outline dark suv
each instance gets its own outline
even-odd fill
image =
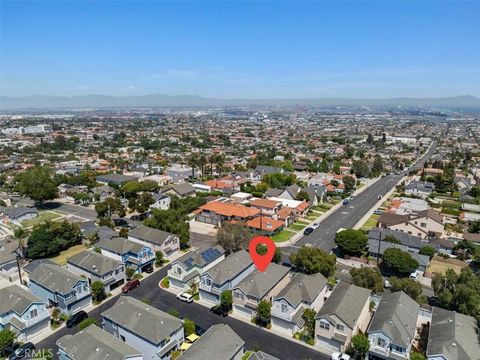
[[[220,305],[216,305],[211,308],[210,307],[210,312],[214,313],[215,314],[223,317],[227,317],[229,313],[229,311],[225,309],[221,306]]]
[[[12,354],[7,358],[10,360],[16,360],[25,358],[27,356],[30,358],[32,354],[31,353],[35,348],[34,344],[30,342],[27,342],[16,349],[13,354]]]
[[[73,327],[85,319],[88,318],[88,314],[84,311],[82,310],[74,314],[67,320],[66,325],[67,328],[71,328]]]

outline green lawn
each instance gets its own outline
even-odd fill
[[[87,249],[84,245],[80,244],[79,245],[75,245],[66,250],[62,251],[59,255],[51,259],[60,265],[65,265],[67,262],[67,258],[72,256],[83,251]]]
[[[28,220],[23,221],[21,224],[23,228],[28,228],[40,223],[47,221],[54,221],[62,218],[64,216],[56,212],[52,211],[39,210],[41,211],[38,211],[38,217]]]
[[[322,211],[326,211],[330,209],[333,205],[331,204],[325,203],[321,203],[323,204],[320,204],[313,208],[315,210]]]
[[[284,242],[289,240],[295,233],[291,231],[285,229],[276,234],[271,237],[274,241],[275,242]]]
[[[295,231],[300,231],[307,227],[307,224],[299,224],[298,222],[296,223],[295,223],[289,226],[287,229]]]
[[[361,228],[361,230],[369,230],[377,226],[378,218],[381,216],[379,215],[373,214],[363,225]]]

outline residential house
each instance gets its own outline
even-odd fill
[[[416,196],[420,197],[424,199],[431,195],[434,190],[435,190],[435,186],[434,183],[426,181],[412,181],[412,182],[405,186],[405,194],[409,196]]]
[[[225,221],[239,221],[244,222],[258,216],[261,212],[261,210],[237,204],[226,203],[221,201],[211,201],[197,209],[195,219],[200,222],[221,226],[221,223]]]
[[[196,191],[194,187],[189,183],[182,183],[178,184],[170,185],[166,186],[163,190],[163,193],[168,195],[180,197],[179,198],[195,197],[196,195]]]
[[[132,297],[126,296],[121,296],[114,305],[102,313],[102,321],[103,329],[122,341],[140,351],[143,355],[145,359],[157,359],[166,360],[171,358],[171,352],[177,350],[180,346],[184,339],[184,333],[183,324],[181,320],[154,307]]]
[[[167,210],[170,208],[171,201],[171,197],[169,195],[162,193],[154,193],[153,196],[154,203],[150,205],[150,209]]]
[[[412,250],[407,246],[400,244],[384,241],[380,241],[373,239],[369,239],[367,243],[368,255],[377,258],[382,256],[386,250],[392,248],[396,248],[408,253],[412,258],[418,262],[418,266],[417,270],[420,271],[425,272],[430,260],[428,256],[420,254],[417,250]]]
[[[296,218],[301,217],[305,217],[307,214],[310,207],[308,203],[305,201],[293,200],[280,198],[278,197],[269,197],[266,199],[274,201],[279,201],[281,202],[283,207],[288,207],[292,209],[293,209],[294,215]]]
[[[125,343],[95,325],[91,325],[86,328],[72,335],[71,334],[65,335],[57,340],[58,352],[59,360],[96,360],[100,359],[117,360],[143,360],[144,358],[140,351]]]
[[[10,206],[12,207],[0,207],[0,216],[4,223],[12,222],[18,224],[23,221],[32,219],[38,217],[38,212],[35,208]]]
[[[91,303],[91,292],[87,279],[80,276],[66,269],[59,266],[46,263],[42,263],[35,268],[29,275],[29,285],[30,291],[41,299],[50,306],[57,307],[63,312],[67,314],[72,314],[83,308]]]
[[[104,201],[106,198],[115,196],[114,195],[114,189],[107,185],[101,185],[103,186],[96,187],[89,190],[87,191],[92,194],[94,198],[99,200],[100,201]]]
[[[464,360],[468,359],[475,360],[479,358],[480,351],[479,332],[478,321],[473,317],[456,312],[443,309],[438,307],[433,307],[432,316],[426,353],[428,360]]]
[[[17,262],[17,257],[16,253],[21,256],[21,251],[19,247],[19,242],[20,241],[7,237],[0,240],[0,273],[11,281],[17,279],[18,275]]]
[[[174,234],[153,228],[142,225],[139,225],[129,231],[128,236],[128,240],[135,242],[151,247],[154,251],[161,251],[168,256],[172,255],[174,253],[180,249],[180,240],[178,236]]]
[[[290,280],[289,274],[290,270],[289,268],[272,262],[265,271],[261,272],[256,270],[251,273],[236,285],[232,288],[233,296],[233,311],[238,314],[251,318],[255,315],[258,304],[264,299],[271,303],[272,298],[278,294],[283,287],[285,287]]]
[[[421,248],[429,244],[429,242],[424,240],[420,237],[396,230],[376,228],[372,228],[368,233],[368,238],[372,243],[380,241],[386,241],[389,237],[394,238],[402,245],[406,246],[409,250],[418,252]]]
[[[120,237],[116,237],[109,240],[102,240],[94,245],[100,249],[101,254],[124,263],[126,267],[134,269],[135,273],[142,273],[147,267],[152,267],[155,259],[155,253],[151,247]]]
[[[319,273],[310,275],[300,273],[296,273],[289,282],[272,300],[271,319],[273,327],[289,333],[290,335],[301,330],[306,322],[302,317],[304,310],[308,308],[317,311],[321,308],[327,296],[328,288],[327,279]]]
[[[220,296],[223,291],[231,290],[242,280],[255,270],[255,268],[247,251],[241,250],[228,256],[216,265],[205,271],[200,276],[200,280],[199,291],[200,299],[216,303],[220,303]]]
[[[0,330],[7,329],[13,331],[16,335],[16,339],[24,342],[48,328],[50,315],[45,302],[41,299],[30,292],[17,285],[13,285],[0,289]]]
[[[367,333],[370,344],[369,359],[389,359],[396,360],[409,358],[411,347],[416,334],[416,326],[418,314],[420,307],[418,303],[407,295],[402,291],[386,294],[382,297],[368,329]]]
[[[370,314],[369,307],[371,290],[349,284],[345,282],[340,282],[335,288],[317,314],[316,318],[315,327],[316,340],[319,345],[332,351],[345,351],[350,342],[352,337],[360,331],[364,333],[370,321]]]
[[[254,208],[259,209],[261,210],[261,214],[267,216],[272,216],[276,214],[281,208],[283,204],[279,201],[275,201],[266,199],[259,199],[257,198],[250,201],[250,206]]]
[[[217,324],[212,326],[196,341],[184,352],[180,356],[177,360],[242,360],[245,353],[245,343],[227,324]]]
[[[433,210],[429,209],[424,211],[401,215],[392,213],[384,213],[378,218],[379,227],[381,227],[400,231],[418,236],[424,239],[435,236],[441,238],[444,234],[444,219],[442,215]]]
[[[200,275],[223,260],[225,257],[225,252],[223,248],[217,245],[217,246],[196,249],[184,255],[178,259],[173,261],[170,268],[167,273],[169,278],[170,287],[185,291],[191,283],[200,283]]]
[[[130,181],[134,181],[138,180],[138,176],[129,176],[121,174],[112,173],[110,174],[105,174],[99,175],[96,177],[96,181],[102,184],[106,185],[113,184],[119,186],[123,185],[125,183]]]
[[[191,176],[192,176],[192,167],[186,165],[178,164],[173,164],[172,166],[168,167],[166,171],[167,175],[171,177],[171,178],[174,183],[181,183],[183,182]]]
[[[273,218],[264,216],[258,216],[245,222],[246,226],[248,226],[253,233],[270,236],[272,236],[280,231],[284,228],[285,224],[284,220],[277,220]]]
[[[90,285],[96,281],[102,282],[107,293],[121,285],[125,282],[125,266],[123,262],[106,256],[91,250],[86,250],[67,258],[67,269],[75,273],[88,279]]]

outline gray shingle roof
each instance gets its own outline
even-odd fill
[[[272,262],[264,272],[256,270],[250,274],[244,279],[237,284],[233,289],[240,289],[244,293],[249,296],[256,297],[257,299],[261,299],[281,280],[289,273],[290,269],[287,267],[273,263]]]
[[[390,338],[392,343],[407,348],[415,336],[418,313],[420,307],[418,303],[403,292],[403,291],[392,293],[383,296],[373,318],[368,331],[369,333],[373,332],[382,331]]]
[[[109,240],[102,240],[95,244],[100,248],[119,254],[124,254],[130,251],[134,253],[139,253],[144,246],[142,244],[136,243],[127,239],[120,237],[115,237]]]
[[[195,188],[189,183],[188,183],[184,182],[186,183],[181,183],[173,185],[168,186],[163,190],[166,191],[172,190],[181,196],[187,195],[195,192]]]
[[[187,350],[177,359],[182,360],[226,360],[233,359],[234,355],[238,353],[245,343],[227,324],[218,324],[210,327],[206,333],[202,336]]]
[[[352,329],[356,323],[365,305],[365,303],[369,301],[371,290],[349,284],[345,282],[340,282],[335,288],[332,293],[318,313],[316,319],[331,315],[335,315],[339,318]]]
[[[250,360],[281,360],[269,354],[259,351],[251,354],[251,356],[247,359]]]
[[[102,316],[111,320],[123,327],[143,338],[155,344],[159,344],[163,340],[168,337],[174,332],[183,326],[181,320],[139,300],[131,297],[122,296],[111,308],[103,312]]]
[[[285,298],[292,306],[297,307],[301,302],[311,304],[319,294],[326,284],[327,280],[324,276],[319,273],[318,274],[308,275],[300,273],[296,273],[289,283],[280,292],[275,298],[277,299],[281,298]]]
[[[213,278],[214,283],[219,284],[223,284],[237,276],[241,272],[253,264],[252,263],[250,256],[247,251],[241,250],[228,256],[223,260],[213,267],[206,272]]]
[[[399,240],[401,244],[405,245],[409,247],[419,249],[424,246],[429,244],[423,241],[421,237],[416,236],[403,232],[395,230],[389,229],[381,229],[376,227],[372,229],[368,232],[368,238],[373,240],[378,241],[381,233],[382,242],[386,236],[392,236]]]
[[[433,310],[427,348],[427,355],[430,356],[443,354],[449,360],[465,360],[467,359],[476,360],[480,359],[480,347],[478,331],[478,321],[473,317],[440,308],[434,306]]]
[[[86,250],[75,255],[71,257],[67,258],[67,263],[72,264],[78,267],[85,269],[86,271],[101,275],[111,272],[118,266],[122,263],[121,262],[105,256],[98,253],[90,250]]]
[[[21,316],[30,306],[33,303],[44,303],[41,299],[37,297],[30,292],[25,290],[17,285],[13,285],[0,289],[0,315],[12,311],[16,313]]]
[[[73,360],[96,360],[100,359],[117,360],[123,360],[128,357],[141,355],[141,352],[128,345],[107,332],[94,325],[90,325],[85,329],[73,335],[66,335],[57,340],[56,344]]]
[[[53,292],[57,292],[63,294],[70,292],[75,284],[79,281],[84,281],[86,280],[77,275],[57,265],[43,263],[38,266],[35,269],[30,275],[30,280],[35,282],[48,289]]]
[[[142,225],[140,225],[129,231],[129,236],[149,243],[161,245],[168,237],[172,235],[171,233],[160,230]]]

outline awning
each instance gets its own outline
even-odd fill
[[[180,345],[180,350],[183,351],[187,350],[192,344],[184,342],[183,342],[181,346]]]
[[[190,335],[186,337],[187,340],[192,343],[196,341],[198,338],[199,340],[199,336],[193,333],[193,334]]]

